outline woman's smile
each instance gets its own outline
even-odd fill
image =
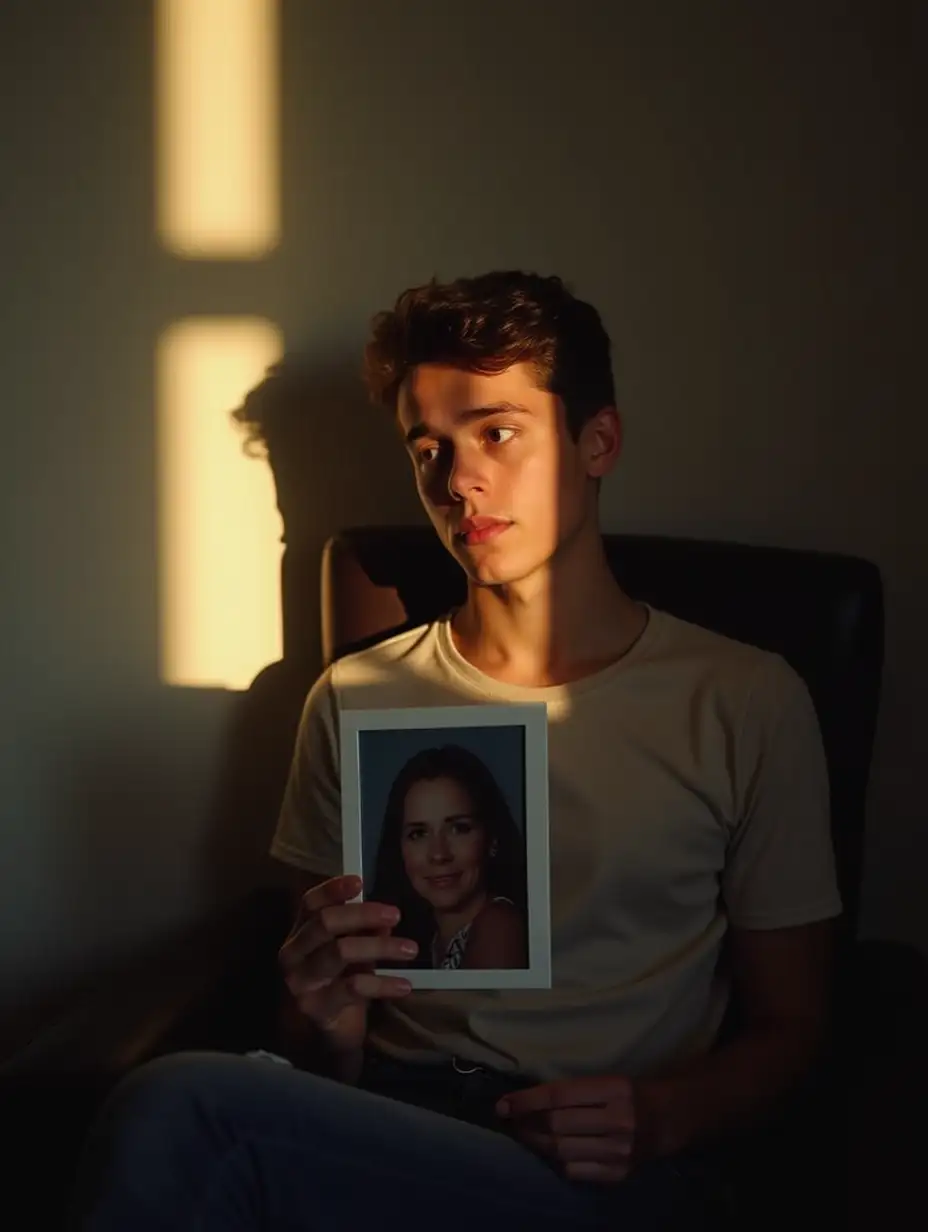
[[[426,879],[432,887],[438,890],[455,888],[461,880],[462,873],[459,871],[452,873],[445,873],[433,876]]]

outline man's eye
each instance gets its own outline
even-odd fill
[[[516,434],[516,429],[508,427],[495,426],[487,429],[487,435],[491,444],[498,445],[508,443]]]
[[[437,460],[439,453],[439,447],[436,445],[430,445],[417,450],[416,458],[418,465],[425,465],[430,464]]]

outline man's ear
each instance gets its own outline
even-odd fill
[[[601,479],[610,472],[621,454],[623,439],[622,420],[616,407],[604,407],[589,419],[584,425],[581,431],[580,443],[588,476],[597,479]]]

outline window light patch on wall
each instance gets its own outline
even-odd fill
[[[169,685],[246,688],[259,670],[282,654],[280,584],[281,528],[271,471],[266,463],[243,453],[243,437],[229,416],[280,355],[283,346],[279,330],[268,320],[251,317],[191,317],[170,325],[160,338],[157,354],[157,395],[161,617],[161,677]]]
[[[254,259],[267,255],[279,242],[278,95],[278,0],[156,0],[156,32],[157,230],[163,246],[176,256],[195,259]]]

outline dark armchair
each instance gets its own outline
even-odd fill
[[[783,654],[807,681],[820,718],[832,782],[832,826],[845,907],[833,1045],[810,1083],[776,1125],[746,1143],[732,1162],[747,1229],[776,1227],[804,1212],[828,1227],[850,1226],[849,1211],[883,1217],[916,1186],[904,1163],[922,1116],[919,1091],[928,1094],[922,1055],[928,1032],[928,983],[922,958],[901,946],[856,941],[866,790],[879,695],[883,642],[882,586],[877,567],[860,559],[817,553],[656,537],[611,535],[605,539],[613,570],[629,593],[686,619]],[[40,1196],[29,1188],[27,1210],[46,1203],[36,1226],[54,1226],[86,1125],[106,1091],[128,1070],[154,1056],[183,1048],[243,1049],[270,1044],[276,996],[275,952],[289,924],[283,892],[262,888],[216,920],[101,979],[59,1008],[0,1064],[0,1117],[15,1147],[5,1166],[14,1184],[24,1163],[38,1161],[43,1175],[54,1179]],[[427,528],[368,528],[345,532],[327,545],[322,568],[323,654],[326,661],[446,611],[462,594],[462,575]],[[286,659],[266,670],[243,700],[244,722],[264,732],[263,788],[267,810],[277,807],[312,657],[289,621]],[[284,559],[284,611],[297,610],[315,562],[302,562],[291,548]],[[249,764],[237,758],[238,788],[248,791]]]

